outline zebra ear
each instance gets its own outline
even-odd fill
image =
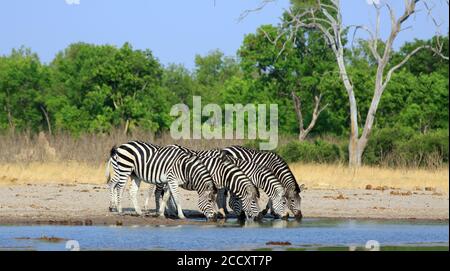
[[[227,156],[226,152],[222,151],[220,151],[220,158],[222,161],[222,162],[226,163],[230,163],[232,162],[228,155]]]
[[[209,189],[212,189],[214,194],[217,194],[218,191],[216,186],[212,183],[208,185]]]
[[[194,161],[198,159],[199,158],[195,155],[191,153],[186,153],[188,157],[189,160]]]
[[[306,190],[306,188],[305,184],[301,184],[299,187],[299,192],[303,192],[301,191]]]

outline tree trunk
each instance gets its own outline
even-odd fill
[[[125,125],[124,131],[124,135],[127,135],[129,128],[129,123],[130,123],[129,119],[127,119]]]
[[[357,105],[353,85],[349,79],[345,65],[343,48],[339,48],[341,49],[335,51],[336,58],[340,72],[340,76],[344,84],[349,99],[350,115],[350,136],[348,149],[349,153],[349,167],[357,167],[361,166],[362,154],[364,149],[360,147],[362,147],[359,141],[358,115]]]
[[[52,131],[51,124],[48,113],[42,105],[41,104],[40,108],[43,113],[46,120],[47,125],[48,127],[49,135],[52,135]]]
[[[296,114],[297,119],[299,128],[299,141],[303,141],[304,140],[306,136],[304,133],[304,132],[303,126],[304,128],[303,119],[301,108],[301,101],[294,91],[291,91],[291,94],[294,105],[294,109]]]
[[[316,96],[314,97],[315,103],[312,115],[312,117],[311,121],[306,129],[305,130],[304,125],[302,113],[302,107],[300,98],[296,95],[294,91],[291,92],[291,93],[298,122],[299,129],[299,133],[298,140],[300,141],[304,141],[309,133],[314,127],[321,112],[326,108],[328,104],[321,108],[320,107],[320,103],[322,96],[323,95]]]
[[[357,138],[350,138],[349,147],[348,146],[349,156],[349,166],[352,167],[357,167],[361,166],[362,156],[364,150],[365,149],[360,146],[359,141]]]
[[[7,109],[7,115],[10,132],[11,131],[14,135],[15,131],[15,126],[11,112],[9,106]]]

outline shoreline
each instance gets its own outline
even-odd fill
[[[190,225],[199,226],[219,226],[225,223],[227,221],[223,219],[216,221],[208,221],[204,218],[188,218],[184,220],[168,218],[138,217],[129,215],[125,216],[120,216],[118,215],[114,217],[94,217],[63,219],[53,218],[49,219],[25,218],[6,218],[2,217],[0,221],[0,226],[83,226],[87,227],[94,226],[118,226],[116,227],[125,226],[149,226],[153,227],[166,226],[186,226]],[[449,223],[449,218],[436,218],[432,219],[426,218],[394,218],[372,217],[306,217],[303,219],[319,219],[340,221],[338,220],[347,221],[351,220],[368,221],[396,222],[439,223]],[[268,216],[266,219],[271,220]]]
[[[224,223],[223,218],[216,221],[207,221],[198,210],[196,192],[180,190],[181,205],[188,219],[184,220],[177,219],[153,217],[154,201],[150,205],[150,216],[140,217],[131,215],[133,209],[127,190],[124,194],[123,203],[125,215],[119,215],[108,212],[109,192],[106,185],[86,184],[54,184],[36,184],[5,186],[0,186],[0,225],[99,225],[118,226],[147,225],[151,226],[192,225],[219,225]],[[364,220],[416,221],[449,222],[449,196],[447,191],[415,191],[394,189],[380,190],[354,189],[307,189],[301,193],[302,199],[302,210],[305,219],[337,219],[347,220],[351,219]],[[148,185],[142,185],[138,197],[139,202],[142,207]],[[266,203],[267,199],[263,193],[260,199],[260,206]]]

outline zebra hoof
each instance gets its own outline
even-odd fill
[[[115,207],[110,207],[108,208],[109,212],[116,212],[117,211]]]
[[[224,209],[222,208],[220,208],[218,212],[218,214],[220,217],[221,218],[225,218],[226,217],[226,213]]]
[[[143,216],[143,212],[141,211],[137,211],[134,213],[138,216]]]

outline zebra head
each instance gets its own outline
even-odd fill
[[[217,190],[213,184],[207,184],[207,188],[204,190],[200,192],[199,190],[198,194],[199,194],[198,206],[202,213],[206,216],[207,220],[211,220],[213,221],[217,220],[218,214],[218,208],[216,202],[216,200]],[[210,185],[214,186],[210,188]]]
[[[300,192],[304,189],[304,185],[303,184],[296,189],[292,189],[286,190],[286,197],[288,205],[289,210],[291,210],[294,215],[296,219],[301,219],[303,216],[301,210],[301,203],[302,197],[301,199]]]
[[[258,201],[260,195],[259,194],[258,188],[253,185],[247,185],[245,189],[244,195],[242,199],[241,198],[242,204],[242,208],[245,213],[246,218],[248,219],[252,219],[256,221],[261,220],[263,216],[260,212]]]
[[[287,207],[287,203],[288,203],[285,192],[283,188],[277,188],[272,199],[272,204],[273,216],[276,218],[286,219],[290,216],[289,215],[286,209]]]
[[[218,208],[216,202],[217,189],[209,172],[205,166],[197,156],[188,154],[186,159],[184,161],[184,173],[185,177],[190,184],[192,184],[192,188],[197,191],[199,196],[198,207],[207,218],[208,219],[214,220],[217,218]]]

